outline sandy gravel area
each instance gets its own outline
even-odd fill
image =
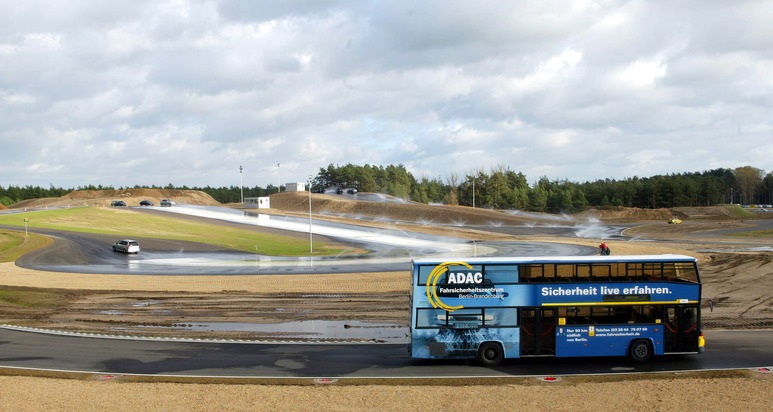
[[[769,375],[750,372],[737,372],[729,374],[674,375],[647,377],[617,377],[612,380],[601,378],[592,379],[568,378],[552,383],[531,379],[504,380],[499,382],[469,380],[423,384],[402,382],[374,383],[298,384],[276,385],[256,383],[238,384],[178,383],[139,383],[98,377],[85,379],[59,379],[32,377],[0,377],[0,411],[135,411],[140,410],[187,411],[420,411],[439,410],[451,412],[460,411],[570,411],[574,412],[625,411],[741,411],[758,412],[769,411],[773,381]]]

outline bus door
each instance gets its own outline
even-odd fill
[[[556,310],[551,308],[550,309],[540,308],[521,308],[519,312],[520,338],[520,352],[521,356],[542,356],[555,355],[556,339]]]
[[[664,350],[666,353],[671,352],[698,352],[698,339],[699,333],[697,320],[698,318],[698,308],[695,306],[666,306],[666,318],[664,332]]]

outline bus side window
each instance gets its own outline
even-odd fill
[[[696,266],[694,263],[687,263],[679,262],[674,264],[674,279],[697,283],[699,281]]]
[[[662,269],[662,265],[659,263],[644,263],[642,267],[642,272],[637,276],[633,276],[629,279],[636,280],[646,280],[657,279],[662,278],[663,273]]]
[[[582,264],[578,264],[577,267],[577,280],[582,281],[590,281],[591,279],[591,265]]]
[[[595,263],[590,266],[592,279],[598,281],[607,281],[611,280],[612,272],[612,266],[606,263],[602,264]]]
[[[627,263],[626,270],[622,273],[618,273],[618,276],[623,277],[629,280],[642,277],[644,271],[642,263]]]
[[[444,326],[448,324],[447,311],[440,309],[418,309],[416,319],[416,328],[436,328],[440,326]]]
[[[675,264],[673,263],[666,263],[663,265],[662,272],[662,276],[654,279],[659,279],[676,280],[678,277],[677,272],[675,268]]]
[[[645,306],[638,307],[640,310],[639,314],[640,318],[638,322],[649,323],[655,322],[656,316],[656,307],[650,305]]]
[[[418,268],[418,272],[417,281],[418,285],[426,285],[428,280],[429,276],[434,268],[434,266],[419,266]]]
[[[572,280],[575,275],[574,271],[575,269],[575,265],[567,264],[558,264],[556,272],[559,279],[563,281]]]
[[[541,270],[537,270],[539,267],[532,265],[521,265],[518,271],[519,277],[519,281],[523,283],[529,283],[539,281],[538,279],[541,275]]]
[[[510,284],[514,284],[518,283],[518,279],[519,267],[516,265],[488,265],[484,267],[484,277],[492,283],[496,285]]]
[[[543,279],[546,281],[555,281],[557,280],[556,273],[556,264],[553,264],[547,263],[543,265],[542,264],[543,272]]]

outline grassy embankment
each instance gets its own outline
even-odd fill
[[[734,216],[740,218],[753,218],[754,214],[750,212],[746,209],[738,205],[726,205],[725,208]]]
[[[32,229],[36,228],[95,234],[111,234],[119,238],[148,238],[187,241],[214,245],[229,249],[272,256],[309,256],[309,242],[299,237],[288,237],[208,223],[204,223],[170,216],[161,216],[128,210],[84,207],[74,208],[29,212],[0,216],[0,224],[24,228],[24,218],[28,219],[28,227]],[[322,242],[313,242],[313,255],[336,255],[354,251]]]
[[[7,305],[17,307],[31,308],[48,307],[55,307],[67,301],[67,296],[57,292],[45,291],[13,287],[11,288],[0,286],[0,305]],[[35,234],[29,234],[25,236],[24,231],[10,231],[0,230],[0,262],[13,262],[21,256],[27,253],[51,243],[51,239],[47,237]]]
[[[230,249],[273,256],[307,256],[309,252],[309,242],[301,238],[276,235],[171,217],[154,215],[128,210],[83,207],[20,213],[0,216],[0,224],[19,227],[17,231],[0,229],[0,262],[13,262],[23,255],[51,243],[51,238],[30,232],[25,234],[24,219],[28,219],[28,229],[42,228],[84,233],[113,234],[118,238],[150,238],[188,241],[210,244]],[[10,305],[18,307],[44,307],[57,306],[68,298],[60,292],[0,286],[0,305]],[[314,255],[336,255],[353,251],[321,242],[313,242]]]
[[[766,229],[762,230],[746,231],[731,234],[732,237],[749,238],[768,238],[773,237],[773,229]],[[730,205],[726,207],[731,213],[733,215],[739,218],[744,219],[752,219],[756,218],[755,213],[751,212],[747,209],[737,205]]]

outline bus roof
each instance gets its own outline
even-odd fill
[[[514,257],[451,257],[429,258],[419,258],[411,260],[414,265],[421,264],[430,265],[451,262],[464,262],[470,264],[531,264],[554,263],[577,263],[608,262],[612,263],[625,262],[639,263],[654,262],[697,262],[696,258],[684,255],[668,254],[661,254],[659,255],[623,255],[601,256],[597,255],[591,256],[564,256]]]

